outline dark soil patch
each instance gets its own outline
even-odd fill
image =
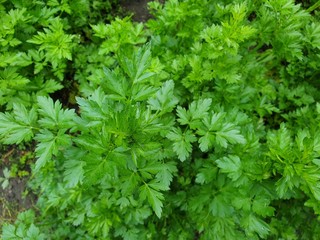
[[[25,197],[24,194],[26,189],[26,185],[28,178],[24,177],[22,178],[14,178],[10,179],[9,185],[4,191],[1,187],[0,196],[0,227],[5,222],[14,222],[18,213],[30,208],[35,205],[35,197],[29,194]]]
[[[151,16],[147,8],[147,3],[151,1],[149,0],[123,0],[120,2],[123,8],[130,13],[133,13],[133,17],[131,18],[135,21],[140,22],[144,22],[148,20]]]
[[[145,22],[153,16],[149,13],[148,7],[147,3],[152,1],[150,0],[121,0],[120,3],[123,8],[130,13],[130,12],[134,14],[133,15],[132,20],[134,21],[141,22]],[[159,0],[160,3],[164,3],[164,0]]]
[[[27,182],[29,178],[30,172],[29,163],[34,160],[30,158],[30,154],[33,150],[21,150],[16,145],[11,148],[7,148],[1,149],[1,153],[0,156],[1,160],[0,165],[0,177],[4,177],[3,172],[5,168],[9,169],[15,168],[17,175],[9,178],[9,185],[4,189],[2,188],[0,182],[0,229],[4,222],[10,223],[14,222],[19,212],[21,212],[34,206],[36,201],[36,197],[32,193],[28,193],[27,188]],[[19,174],[23,174],[28,176],[19,176]],[[33,147],[29,146],[30,149]]]

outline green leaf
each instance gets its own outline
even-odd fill
[[[5,240],[15,240],[20,239],[15,233],[16,229],[14,225],[8,224],[4,224],[2,228],[2,239]]]
[[[48,97],[40,96],[37,99],[38,104],[39,108],[38,112],[43,118],[40,119],[39,122],[42,127],[50,129],[61,130],[69,128],[74,125],[73,124],[73,120],[75,117],[75,113],[73,109],[71,110],[72,109],[63,110],[61,104],[58,100],[54,103],[52,99]]]
[[[128,85],[124,79],[116,74],[114,71],[110,71],[109,69],[105,68],[104,69],[105,79],[102,80],[101,84],[103,88],[109,90],[114,95],[111,95],[112,99],[118,100],[125,99],[126,97],[128,86]]]
[[[226,173],[227,173],[229,178],[230,178],[234,181],[237,181],[241,176],[242,175],[241,162],[239,157],[234,155],[230,155],[227,157],[223,157],[223,158],[216,161],[218,166],[221,170],[221,172]]]
[[[215,140],[215,134],[210,132],[208,132],[204,134],[199,140],[199,146],[202,152],[204,152],[208,151],[208,150],[213,144]]]
[[[189,109],[187,110],[179,106],[177,108],[178,121],[183,125],[189,125],[191,129],[194,129],[198,127],[201,122],[201,120],[205,118],[206,117],[211,106],[212,100],[213,99],[207,98],[205,99],[200,99],[196,101],[194,101],[189,105]]]
[[[71,61],[72,57],[72,50],[74,46],[73,39],[76,37],[73,35],[65,34],[63,29],[64,27],[62,22],[60,18],[53,18],[50,22],[49,28],[44,28],[44,32],[39,32],[30,39],[26,41],[34,44],[40,45],[39,51],[44,50],[46,51],[46,59],[52,62],[54,67],[58,65],[59,60],[65,58]]]
[[[189,106],[189,110],[191,114],[193,119],[202,119],[207,115],[209,110],[212,103],[212,99],[208,98],[204,99],[200,99],[191,103]]]
[[[192,150],[192,146],[191,143],[196,141],[197,139],[193,133],[189,130],[188,130],[183,133],[182,132],[180,128],[174,128],[172,131],[167,134],[167,138],[174,142],[173,144],[173,148],[174,152],[178,154],[178,156],[181,161],[185,161],[186,159],[190,154]]]
[[[156,91],[156,88],[151,86],[134,85],[132,88],[132,99],[135,101],[142,101],[146,100],[152,96]]]
[[[199,173],[196,175],[196,179],[195,181],[200,184],[203,184],[211,182],[215,180],[217,176],[218,170],[218,168],[211,161],[209,162],[205,162],[201,169],[200,167]]]
[[[153,162],[155,163],[150,164],[143,168],[140,168],[139,170],[143,176],[144,176],[149,179],[152,178],[151,174],[156,176],[156,178],[157,182],[161,184],[161,189],[165,190],[169,190],[170,188],[169,187],[171,182],[173,178],[173,173],[174,173],[178,170],[173,162],[163,163],[157,162]]]
[[[198,131],[200,135],[205,135],[203,134],[209,131],[216,131],[220,130],[225,122],[226,113],[224,112],[215,113],[212,111],[202,119],[202,122],[204,126],[204,128],[199,128]]]
[[[234,197],[232,201],[232,205],[237,209],[240,210],[238,209],[243,209],[245,211],[250,211],[251,209],[251,199],[252,198],[241,195],[237,195],[239,196]]]
[[[104,156],[93,151],[90,154],[86,153],[82,160],[85,162],[84,168],[83,166],[84,171],[83,186],[86,188],[90,188],[94,185],[98,183],[102,180],[107,176],[109,178],[118,179],[118,172],[116,164],[111,159],[117,159],[117,164],[121,165],[121,164],[125,165],[128,156],[123,157],[119,154],[115,155],[109,152]],[[125,184],[127,184],[133,188],[134,188],[136,183],[133,178],[128,182],[122,182],[122,187],[121,191],[125,189]],[[123,178],[131,178],[127,175],[124,175]],[[130,189],[129,192],[132,193],[133,189]],[[132,174],[135,175],[137,174]]]
[[[158,179],[153,179],[155,180],[152,180],[148,182],[148,186],[157,191],[163,191],[168,190],[168,186],[162,182],[158,181]]]
[[[121,19],[116,17],[110,24],[105,25],[101,24],[93,26],[95,33],[95,35],[101,38],[107,38],[101,45],[99,49],[99,54],[103,55],[111,52],[114,53],[119,53],[119,49],[124,48],[124,52],[119,54],[123,56],[119,56],[118,59],[120,61],[124,61],[124,57],[126,57],[129,55],[126,50],[132,46],[144,44],[146,40],[144,28],[142,23],[138,23],[131,21],[131,17],[126,17]],[[135,58],[130,55],[129,62],[135,63]]]
[[[225,148],[229,147],[228,146],[228,143],[235,144],[244,144],[246,143],[246,139],[242,136],[238,127],[233,124],[229,123],[224,123],[221,130],[216,132],[216,142],[221,146]]]
[[[158,218],[161,218],[163,204],[162,202],[164,199],[163,194],[160,192],[151,188],[146,182],[140,189],[140,197],[143,201],[147,196],[148,201],[151,205]]]
[[[82,135],[82,136],[73,140],[76,144],[82,148],[82,149],[92,151],[96,153],[102,154],[102,153],[106,152],[107,148],[105,147],[101,141],[101,139],[91,135]]]
[[[0,65],[1,67],[14,66],[27,66],[33,63],[31,57],[29,56],[24,52],[10,53],[12,52],[6,52],[2,54],[0,54]]]
[[[120,207],[120,209],[126,208],[126,207],[130,205],[130,200],[129,202],[128,198],[122,197],[118,199],[117,202],[117,203]]]
[[[35,151],[36,153],[36,157],[38,158],[35,164],[35,170],[36,172],[46,165],[46,163],[52,160],[52,156],[57,154],[59,150],[63,150],[71,145],[71,140],[69,135],[64,134],[64,131],[59,131],[58,133],[54,134],[48,130],[41,130],[35,137],[35,139],[40,143],[38,143]]]
[[[213,215],[217,217],[225,217],[229,216],[233,213],[233,209],[231,205],[227,203],[227,202],[222,194],[219,195],[214,197],[214,198],[211,203],[210,202],[209,208]]]
[[[164,188],[165,190],[169,190],[170,183],[172,182],[173,178],[173,173],[177,172],[177,169],[174,163],[173,162],[169,162],[164,164],[161,170],[156,174],[156,179],[160,182],[165,186]]]
[[[71,188],[76,186],[78,183],[82,183],[82,182],[84,175],[84,171],[83,169],[84,163],[83,161],[73,160],[69,160],[65,162],[64,166],[65,170],[64,175],[64,181],[66,182],[66,186]]]
[[[132,58],[128,58],[126,53],[122,52],[120,52],[119,57],[119,62],[122,68],[133,82],[133,84],[137,84],[138,83],[146,80],[154,75],[155,74],[151,72],[147,72],[148,69],[151,64],[151,57],[150,44],[147,44],[142,47],[137,50],[139,51],[134,51],[131,57]]]
[[[312,185],[314,186],[309,186],[309,187],[311,191],[311,192],[316,200],[320,201],[320,187],[317,185]],[[319,180],[318,185],[320,182]]]
[[[271,155],[274,159],[278,159],[277,155],[278,156],[281,156],[285,158],[286,158],[291,151],[292,146],[293,142],[292,140],[290,131],[286,127],[285,123],[281,123],[280,128],[278,131],[272,131],[274,132],[269,131],[267,136],[268,142],[268,146],[271,153]]]
[[[306,146],[305,145],[305,140],[310,138],[310,134],[308,130],[306,129],[302,129],[304,130],[299,130],[297,133],[295,140],[299,150],[302,152],[304,151]]]
[[[37,119],[37,114],[35,108],[32,108],[28,111],[24,105],[18,104],[13,104],[13,114],[7,113],[0,113],[0,133],[1,141],[6,144],[18,144],[23,141],[27,141],[31,140],[34,135],[35,127]]]
[[[295,168],[299,168],[298,164],[296,167],[295,165],[290,163],[285,165],[283,171],[282,176],[276,183],[276,190],[280,197],[284,198],[288,194],[288,190],[292,190],[294,187],[298,187],[301,183],[301,178],[297,175],[296,170]]]
[[[171,112],[178,102],[178,99],[174,96],[173,92],[174,88],[174,84],[173,80],[169,80],[164,83],[160,90],[157,91],[155,97],[153,97],[148,100],[148,104],[150,105],[152,110],[161,111],[159,112],[164,113]]]
[[[320,167],[316,166],[304,166],[302,176],[310,190],[314,197],[319,201],[320,201],[320,185],[319,187],[320,181],[320,172],[319,174]]]
[[[59,83],[52,79],[50,79],[43,82],[42,81],[41,88],[38,92],[39,95],[47,95],[48,93],[52,93],[63,88],[63,85]]]
[[[51,160],[53,154],[56,150],[56,137],[54,134],[47,130],[40,132],[36,137],[36,140],[40,142],[37,146],[35,152],[36,150],[36,157],[38,158],[35,165],[35,170],[36,172],[40,170],[47,162]]]
[[[16,89],[22,89],[26,84],[30,82],[30,80],[23,76],[18,73],[16,68],[12,67],[8,67],[3,70],[0,70],[0,88],[3,89],[9,88]]]
[[[270,199],[263,197],[258,197],[254,199],[252,206],[252,210],[259,215],[263,217],[265,217],[269,216],[269,217],[274,215],[274,213],[275,209],[273,207],[269,206],[270,204]]]
[[[190,125],[191,123],[192,116],[189,110],[188,112],[185,108],[180,107],[182,106],[178,106],[177,109],[177,116],[179,117],[178,120],[179,121],[181,125]]]
[[[320,153],[320,138],[319,133],[316,133],[314,137],[313,138],[313,151],[317,153],[319,157]],[[320,164],[318,164],[319,165],[320,167]]]
[[[150,52],[151,47],[149,43],[142,48],[140,48],[135,58],[136,63],[137,63],[136,69],[136,74],[133,81],[135,83],[143,81],[148,78],[154,75],[154,73],[150,72],[146,72],[151,63],[151,50]]]
[[[3,169],[2,174],[3,172],[3,177],[0,177],[0,180],[1,186],[3,190],[7,188],[9,185],[9,180],[11,176],[11,172],[7,167]]]
[[[34,239],[39,240],[47,239],[45,238],[47,237],[43,234],[41,234],[39,228],[37,227],[33,224],[32,223],[27,231],[26,238],[26,240],[36,240]]]
[[[253,214],[249,214],[249,215],[244,218],[243,217],[242,224],[245,229],[247,233],[247,235],[250,235],[255,232],[262,238],[266,238],[266,237],[270,231],[270,228],[267,223],[262,220],[259,218],[258,218]]]
[[[86,117],[84,118],[90,120],[89,124],[95,121],[98,121],[110,118],[110,111],[112,111],[112,109],[110,109],[110,104],[109,100],[105,94],[103,92],[101,88],[97,88],[92,94],[89,98],[90,99],[86,99],[78,97],[76,99],[78,104],[79,104],[81,110],[81,114]]]

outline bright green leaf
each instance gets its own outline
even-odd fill
[[[242,175],[241,162],[239,157],[234,155],[230,155],[227,157],[223,157],[223,158],[216,161],[218,166],[221,170],[221,172],[226,173],[228,174],[228,178],[229,176],[233,181],[237,181],[241,176]]]
[[[192,146],[191,143],[195,142],[197,139],[194,135],[190,130],[188,130],[183,133],[182,132],[180,128],[174,128],[167,136],[167,138],[174,142],[173,145],[173,150],[177,153],[179,158],[181,161],[185,161],[186,159],[190,154],[192,150]]]
[[[161,217],[163,204],[162,202],[164,199],[163,194],[156,190],[155,190],[148,185],[149,184],[145,184],[141,187],[140,192],[140,197],[142,200],[146,198],[147,196],[148,201],[151,205],[158,218],[160,218]]]

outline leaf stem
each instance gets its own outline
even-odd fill
[[[320,7],[320,0],[318,1],[306,10],[308,11],[306,12],[310,12],[309,13],[313,11],[317,8]]]

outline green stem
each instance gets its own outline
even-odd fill
[[[313,11],[320,6],[320,0],[318,1],[313,5],[307,9],[307,13],[308,11],[309,13]]]

